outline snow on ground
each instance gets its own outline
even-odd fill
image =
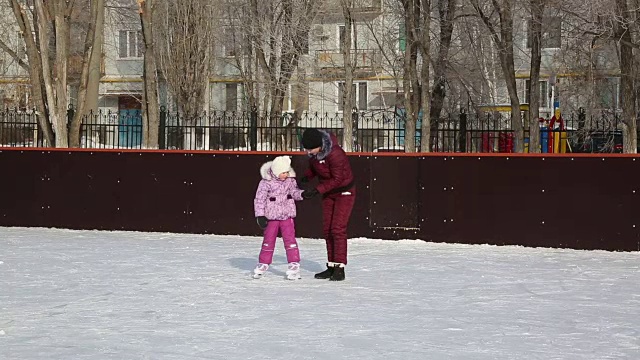
[[[350,262],[346,270],[347,280],[341,283],[313,279],[313,273],[323,270],[325,258],[323,241],[301,238],[303,280],[285,281],[286,260],[280,244],[271,271],[265,279],[253,280],[249,275],[256,262],[261,239],[250,237],[15,228],[0,228],[0,359],[446,359],[640,359],[640,290],[638,253],[624,253],[441,244],[412,241],[350,240]]]

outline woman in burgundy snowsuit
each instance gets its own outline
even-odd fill
[[[322,194],[323,226],[323,235],[326,241],[328,261],[326,270],[315,275],[315,278],[340,281],[345,279],[344,267],[347,263],[347,227],[355,200],[355,191],[354,180],[348,157],[339,145],[335,135],[316,129],[307,129],[303,134],[301,143],[309,155],[309,168],[300,182],[304,183],[318,176],[319,182],[316,188],[302,193],[303,198],[309,198],[318,194]]]

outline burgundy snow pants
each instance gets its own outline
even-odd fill
[[[354,204],[356,195],[354,187],[346,192],[328,195],[322,199],[323,219],[323,235],[326,241],[328,262],[331,262],[347,264],[347,227]]]

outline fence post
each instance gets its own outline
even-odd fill
[[[578,130],[582,130],[585,126],[586,122],[586,116],[585,109],[582,107],[579,108],[578,117]]]
[[[44,147],[44,138],[42,130],[39,123],[38,118],[37,109],[34,107],[32,110],[31,114],[29,115],[31,124],[35,125],[34,141],[34,145],[37,147]],[[7,109],[5,109],[2,113],[2,117],[5,117]]]
[[[466,109],[462,108],[459,115],[459,123],[458,140],[459,152],[465,153],[466,151],[466,142],[467,134],[466,136],[467,128],[467,116]]]
[[[362,151],[358,149],[359,145],[358,140],[358,135],[359,115],[358,110],[355,106],[352,111],[352,151]]]
[[[167,114],[165,105],[160,107],[159,122],[159,126],[158,130],[159,132],[159,136],[158,140],[159,140],[158,146],[159,144],[159,149],[166,149],[166,118]]]
[[[75,112],[74,108],[72,104],[70,104],[68,105],[67,116],[67,130],[69,133],[71,125],[71,124],[73,120]]]
[[[256,106],[252,106],[251,110],[250,119],[249,139],[250,143],[250,147],[251,151],[256,151],[257,149],[257,132],[258,114],[258,110]]]

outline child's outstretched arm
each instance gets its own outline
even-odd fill
[[[254,200],[254,207],[255,217],[265,216],[265,208],[269,190],[268,187],[268,182],[265,180],[261,180],[258,186]]]
[[[292,197],[294,200],[299,201],[303,200],[302,193],[304,190],[300,189],[297,184],[296,180],[293,178],[288,178],[290,179],[286,180],[290,182],[289,191],[289,193]]]

